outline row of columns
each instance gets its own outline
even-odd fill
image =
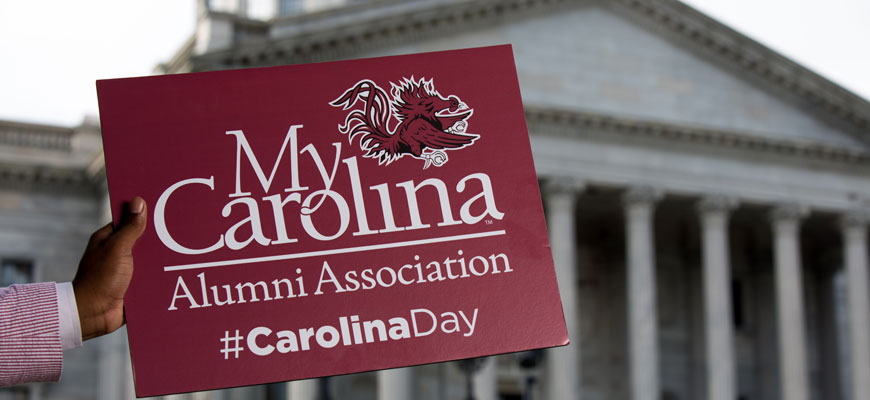
[[[636,187],[626,191],[623,197],[626,228],[628,341],[630,357],[631,400],[656,400],[660,396],[657,312],[653,212],[661,193],[649,187]],[[728,219],[737,202],[725,196],[709,196],[698,203],[702,236],[706,369],[708,400],[732,400],[737,398],[736,368],[732,319],[731,276],[728,236]],[[770,215],[774,240],[780,379],[782,398],[792,400],[809,400],[806,330],[799,237],[800,220],[807,215],[807,210],[796,205],[782,205],[774,208]],[[545,184],[548,225],[556,270],[568,331],[574,345],[548,351],[546,391],[548,399],[580,399],[580,350],[576,343],[578,339],[576,240],[575,200],[584,185],[564,179],[557,179]],[[848,287],[848,302],[850,321],[849,337],[852,351],[851,380],[854,400],[870,398],[870,301],[868,284],[867,213],[855,212],[844,216],[841,223]]]

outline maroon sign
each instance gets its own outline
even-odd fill
[[[122,203],[139,194],[149,203],[149,227],[134,249],[136,269],[125,303],[137,396],[149,396],[333,375],[489,355],[568,343],[510,45],[476,49],[306,65],[98,81],[98,87],[107,170],[113,215],[118,220]]]

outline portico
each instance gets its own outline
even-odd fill
[[[845,258],[838,259],[831,254],[853,250],[857,275],[868,268],[860,253],[868,247],[866,236],[859,251],[858,239],[816,240],[840,232],[840,214],[820,211],[810,217],[802,208],[789,204],[742,204],[721,195],[694,198],[664,194],[660,201],[652,189],[587,187],[583,194],[576,194],[577,214],[569,218],[577,228],[577,248],[586,253],[576,259],[577,284],[562,298],[574,296],[580,302],[566,319],[582,327],[572,339],[580,345],[575,354],[583,360],[574,372],[580,377],[581,393],[602,393],[634,399],[657,398],[781,398],[828,398],[840,378],[828,379],[821,365],[844,362],[823,349],[845,345],[842,340],[865,341],[867,333],[841,330],[825,336],[825,315],[838,313],[836,303],[833,275],[851,276]],[[842,230],[859,237],[863,221],[843,221]],[[785,365],[776,373],[753,373],[757,365]],[[864,302],[849,300],[845,305],[848,313],[860,313]],[[631,376],[630,385],[619,389],[607,389],[625,376]],[[632,298],[636,297],[657,297],[644,303]],[[850,389],[861,394],[861,380]],[[564,196],[563,192],[545,192],[545,196]],[[642,340],[653,345],[630,346]]]

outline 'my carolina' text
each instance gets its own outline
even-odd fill
[[[236,146],[234,191],[227,194],[228,200],[219,212],[228,224],[224,232],[215,232],[209,246],[196,246],[172,235],[174,227],[192,222],[167,220],[166,208],[177,192],[193,190],[215,192],[215,175],[184,179],[174,183],[164,190],[155,205],[154,223],[159,240],[168,248],[177,253],[194,255],[209,253],[226,247],[232,250],[240,250],[255,242],[261,246],[281,245],[298,242],[302,235],[320,241],[335,240],[351,230],[354,237],[430,228],[433,222],[439,227],[464,224],[475,224],[485,219],[502,220],[505,214],[498,210],[489,174],[480,172],[470,173],[452,184],[438,178],[430,178],[419,181],[409,180],[393,183],[368,184],[361,178],[356,156],[342,158],[342,143],[332,142],[334,157],[323,157],[312,143],[299,149],[299,134],[303,125],[292,125],[285,136],[277,158],[267,176],[242,130],[232,130],[225,133],[234,137]],[[437,195],[440,218],[424,221],[418,202],[419,197]],[[243,158],[256,175],[261,191],[247,188],[242,183]],[[281,164],[289,186],[274,191],[272,187]],[[306,182],[301,178],[315,175],[303,173],[303,167],[316,169],[319,182]],[[272,217],[274,229],[264,229],[263,219]],[[367,207],[376,207],[380,211],[371,218]],[[396,215],[408,216],[404,221],[397,221]],[[458,206],[458,215],[452,202],[455,198]],[[399,189],[399,195],[391,194],[391,190]],[[368,203],[363,193],[370,193]],[[318,225],[318,221],[330,221],[326,224]],[[316,189],[306,186],[315,183]],[[345,181],[339,184],[338,177]]]

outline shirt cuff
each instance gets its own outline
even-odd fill
[[[56,284],[60,327],[60,333],[62,349],[65,350],[76,348],[82,346],[82,337],[80,321],[78,313],[74,291],[70,282]]]

